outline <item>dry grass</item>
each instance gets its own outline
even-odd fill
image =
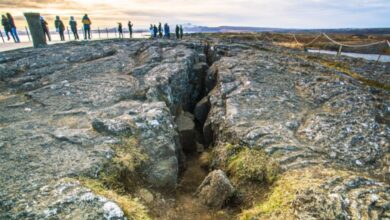
[[[89,128],[91,127],[90,123],[86,117],[84,116],[66,116],[57,119],[53,119],[49,121],[51,122],[49,123],[57,125],[59,127],[66,127],[70,129],[84,129]]]
[[[148,214],[145,206],[140,203],[138,199],[130,197],[129,195],[122,195],[117,193],[117,192],[106,187],[101,181],[93,179],[83,178],[78,179],[82,185],[92,190],[95,194],[100,195],[109,199],[117,203],[121,207],[125,214],[128,219],[142,220],[146,220],[151,219]]]
[[[90,189],[97,194],[105,197],[117,203],[123,210],[128,219],[137,219],[135,220],[151,219],[148,214],[145,206],[136,199],[130,196],[129,188],[135,188],[132,186],[138,185],[137,180],[134,179],[136,169],[147,159],[147,156],[143,154],[138,146],[138,139],[133,135],[132,137],[123,139],[121,144],[113,146],[116,152],[116,154],[112,160],[99,175],[99,179],[93,179],[85,177],[80,177],[78,180],[86,187]]]
[[[320,63],[325,66],[329,68],[331,68],[343,73],[361,82],[365,85],[385,90],[390,91],[390,85],[379,82],[374,80],[368,79],[355,72],[351,71],[350,66],[349,68],[348,64],[336,62],[322,60]]]
[[[310,168],[306,168],[302,170],[296,170],[283,174],[283,176],[276,181],[266,201],[256,205],[252,208],[243,212],[240,216],[240,220],[259,219],[294,219],[294,210],[292,206],[293,202],[299,194],[310,188],[314,188],[318,187],[330,178],[342,176],[343,177],[349,176],[349,173],[321,167],[314,167]]]

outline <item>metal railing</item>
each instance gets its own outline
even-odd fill
[[[117,28],[102,28],[98,27],[97,29],[91,29],[90,34],[91,32],[91,40],[106,39],[110,39],[121,38],[117,32]],[[29,30],[26,26],[24,32],[17,32],[21,42],[32,42]],[[13,43],[13,41],[11,33],[8,34],[9,36],[8,42],[5,39],[7,35],[4,30],[0,30],[0,36],[3,43],[8,43]],[[132,33],[132,38],[145,38],[151,35],[147,32],[141,32],[137,31]],[[67,39],[64,41],[70,41],[74,40],[73,33],[68,26],[63,33],[67,35]],[[53,42],[57,42],[61,41],[60,38],[59,33],[50,30],[50,34]],[[85,40],[85,33],[83,28],[78,29],[79,40]],[[124,28],[123,31],[123,38],[130,38],[130,34],[129,30]]]

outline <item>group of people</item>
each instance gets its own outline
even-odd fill
[[[168,24],[166,23],[165,23],[163,28],[161,23],[160,22],[158,26],[151,24],[149,29],[151,37],[152,38],[162,38],[162,37],[170,39],[170,28]],[[182,39],[183,37],[183,29],[182,25],[176,25],[176,29],[175,30],[177,39]]]
[[[6,13],[6,15],[2,15],[2,26],[4,27],[4,31],[9,41],[11,39],[10,35],[16,43],[19,43],[20,41],[16,28],[15,24],[14,19],[10,13]],[[158,26],[151,24],[149,30],[150,30],[151,38],[170,38],[170,27],[166,22],[163,27],[160,22]],[[84,34],[84,40],[91,39],[91,25],[92,23],[87,14],[85,14],[80,22],[83,24]],[[65,26],[63,22],[58,15],[54,22],[54,24],[57,32],[59,33],[61,41],[65,41],[65,36],[64,34],[65,30]],[[41,15],[40,21],[43,33],[47,41],[51,41],[50,30],[48,26],[48,22]],[[73,16],[71,16],[69,21],[69,25],[72,32],[75,40],[80,40],[78,33],[77,22]],[[182,25],[176,25],[175,33],[177,39],[183,39],[183,29]],[[123,31],[122,23],[118,23],[118,32],[120,38],[124,38]],[[131,21],[128,22],[128,27],[130,38],[134,37],[133,36],[133,25]]]
[[[124,38],[123,32],[122,23],[119,22],[118,24],[118,28],[119,38]],[[132,25],[131,21],[128,22],[128,27],[130,38],[134,37],[133,36],[133,23]]]
[[[82,22],[84,30],[84,40],[91,39],[91,25],[92,23],[87,14],[86,13],[83,17],[81,22]],[[56,16],[54,23],[56,30],[59,33],[61,41],[65,41],[65,36],[64,34],[65,30],[65,26],[59,16]],[[69,25],[73,34],[75,40],[79,40],[79,38],[77,26],[77,22],[73,16],[71,16],[69,21]],[[42,16],[40,18],[41,24],[45,37],[47,37],[47,40],[51,41],[50,33],[49,31],[48,24],[44,19]]]
[[[10,13],[6,13],[6,15],[2,15],[2,25],[4,29],[4,31],[7,37],[8,41],[11,39],[10,36],[10,34],[15,42],[16,43],[20,43],[20,40],[17,32],[16,27],[14,20],[14,19]]]

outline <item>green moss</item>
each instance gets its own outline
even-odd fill
[[[104,183],[100,180],[85,178],[80,178],[79,180],[82,185],[92,190],[95,194],[103,196],[117,203],[121,207],[125,214],[128,219],[145,220],[152,219],[148,215],[147,210],[138,200],[133,198],[128,195],[122,195],[114,190],[107,188]]]
[[[321,64],[327,67],[335,69],[353,78],[358,80],[364,84],[368,86],[369,86],[382,89],[389,91],[390,91],[390,85],[379,82],[374,80],[368,79],[352,71],[351,71],[350,67],[346,64],[339,63],[335,62],[325,61],[321,61]]]
[[[141,152],[140,148],[137,146],[139,145],[138,140],[135,136],[133,136],[129,138],[124,138],[120,144],[114,146],[116,153],[115,157],[113,159],[114,164],[116,164],[119,168],[128,170],[130,172],[134,172],[136,168],[142,164],[142,163],[148,159],[147,155]]]
[[[78,180],[86,187],[90,189],[97,194],[105,197],[117,203],[123,210],[126,216],[130,219],[150,219],[145,208],[138,200],[131,197],[130,194],[129,188],[133,188],[138,185],[137,180],[136,170],[148,157],[144,154],[143,154],[138,146],[138,141],[135,135],[128,138],[123,138],[120,144],[112,146],[116,153],[112,160],[104,168],[99,174],[98,179],[93,179],[86,177],[79,177]]]
[[[314,188],[318,187],[330,178],[336,177],[344,177],[352,175],[346,172],[320,167],[313,167],[311,168],[306,168],[302,170],[297,170],[286,173],[276,181],[268,197],[265,201],[261,202],[250,209],[243,212],[240,216],[240,220],[247,220],[255,218],[258,219],[293,219],[294,214],[294,210],[292,205],[297,196],[309,188]]]
[[[255,150],[247,148],[241,148],[243,149],[229,159],[228,168],[229,173],[235,178],[244,181],[253,181],[271,183],[275,181],[279,172],[279,165],[274,161],[263,151],[259,150]]]

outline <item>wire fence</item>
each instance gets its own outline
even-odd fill
[[[339,48],[337,52],[336,57],[340,58],[342,51],[343,47],[352,48],[359,48],[370,47],[380,45],[385,45],[385,47],[390,48],[390,43],[388,40],[384,40],[375,42],[359,44],[348,44],[341,42],[339,42],[330,37],[327,33],[321,33],[318,35],[312,40],[308,43],[305,43],[307,44],[301,42],[297,39],[296,34],[290,34],[293,38],[294,42],[300,46],[300,47],[305,48],[319,41],[320,38],[323,37],[329,42],[339,46]],[[274,39],[269,37],[262,33],[259,35],[265,40],[272,41],[270,42],[274,43]],[[378,53],[378,57],[376,63],[378,63],[384,54],[380,53]],[[252,33],[254,37],[257,41],[260,41],[258,37],[257,37],[255,33]]]

